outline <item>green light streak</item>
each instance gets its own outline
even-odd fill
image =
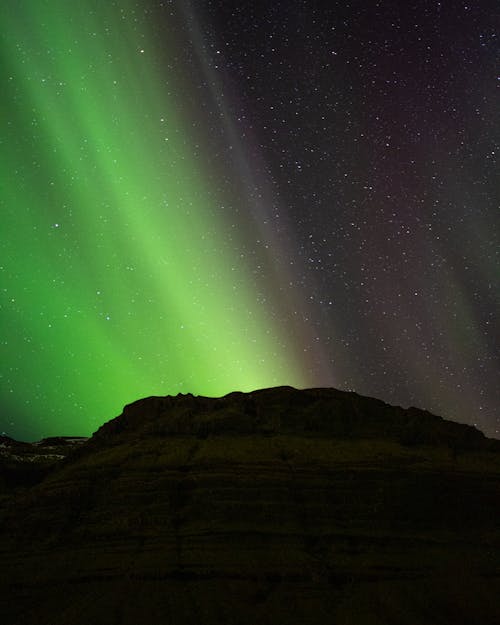
[[[124,2],[119,10],[97,2],[66,3],[61,0],[22,2],[23,7],[8,1],[0,8],[3,30],[1,54],[7,78],[5,123],[1,148],[3,166],[1,199],[5,233],[2,253],[3,401],[10,411],[3,429],[17,436],[90,433],[102,420],[117,414],[123,404],[145,395],[190,392],[212,395],[285,383],[300,386],[304,377],[286,346],[290,341],[263,307],[258,306],[249,272],[225,235],[226,227],[216,215],[216,191],[207,184],[174,87],[159,69],[145,19]]]

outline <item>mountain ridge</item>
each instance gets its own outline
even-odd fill
[[[388,404],[380,400],[355,393],[329,388],[296,389],[288,385],[266,389],[261,389],[247,393],[233,392],[219,398],[196,396],[190,393],[173,396],[153,396],[140,399],[125,406],[121,415],[103,424],[94,434],[92,440],[103,439],[129,428],[139,427],[148,430],[150,423],[143,420],[155,421],[171,413],[173,420],[162,424],[164,434],[188,433],[203,436],[233,430],[242,434],[299,432],[305,434],[318,431],[331,436],[366,437],[386,436],[408,442],[455,445],[459,448],[497,447],[496,440],[488,438],[474,426],[446,419],[422,409],[414,407],[404,408]],[[232,412],[222,420],[212,419],[210,423],[198,417],[207,411],[214,414],[225,409]],[[271,398],[280,404],[279,415],[272,411]]]
[[[500,442],[486,437],[472,426],[454,423],[415,408],[405,409],[336,389],[297,389],[280,387],[213,398],[185,395],[144,398],[126,406],[121,415],[101,426],[89,440],[78,443],[35,482],[19,484],[0,497],[0,609],[5,625],[129,624],[166,622],[178,624],[271,623],[380,625],[384,624],[500,622],[500,609],[494,599],[500,593],[500,539],[497,520],[500,516]]]

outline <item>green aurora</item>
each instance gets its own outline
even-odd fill
[[[220,196],[209,161],[209,146],[200,145],[189,116],[192,105],[184,106],[175,79],[156,59],[166,51],[155,50],[147,15],[136,13],[126,1],[114,8],[104,3],[30,0],[22,3],[1,3],[4,103],[2,142],[2,363],[2,395],[6,433],[17,438],[67,434],[90,434],[104,420],[118,414],[124,404],[144,396],[189,392],[210,395],[282,384],[305,385],[307,378],[286,328],[266,304],[258,303],[256,284],[244,255],[238,253],[244,234],[227,223],[218,207],[229,199]]]

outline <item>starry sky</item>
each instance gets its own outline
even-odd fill
[[[1,150],[1,432],[26,441],[50,435],[88,435],[138,397],[192,392],[211,396],[284,384],[298,387],[333,386],[404,406],[415,405],[454,420],[474,424],[488,435],[500,437],[500,187],[499,174],[500,9],[497,2],[481,1],[209,1],[4,0],[0,5],[2,89]]]

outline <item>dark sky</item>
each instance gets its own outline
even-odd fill
[[[318,337],[307,356],[312,378],[319,384],[334,384],[403,404],[416,404],[455,419],[473,422],[490,435],[498,434],[500,387],[499,335],[500,215],[498,164],[499,138],[499,5],[493,2],[277,2],[193,2],[186,13],[198,55],[196,63],[204,65],[199,92],[202,101],[211,96],[220,106],[204,129],[212,146],[218,144],[223,123],[228,169],[235,149],[227,151],[228,142],[238,144],[252,177],[247,183],[248,209],[260,207],[254,219],[263,220],[279,263],[293,263],[291,278],[301,297],[313,338]]]

